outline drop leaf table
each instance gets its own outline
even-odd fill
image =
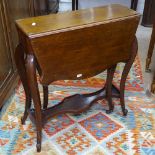
[[[18,70],[26,95],[26,100],[24,116],[22,118],[23,125],[28,115],[35,124],[37,133],[37,152],[41,151],[41,145],[42,129],[44,125],[49,118],[62,113],[71,113],[78,114],[86,110],[94,103],[98,100],[106,98],[108,102],[109,108],[106,112],[111,113],[114,108],[112,101],[112,97],[116,97],[120,98],[120,103],[124,117],[128,113],[125,108],[124,97],[125,83],[127,76],[135,58],[137,51],[137,41],[135,35],[140,16],[136,12],[121,5],[115,4],[111,5],[63,13],[36,17],[25,19],[17,20],[16,24],[19,36],[19,43],[16,49],[15,54],[16,63]],[[66,98],[56,105],[52,107],[48,107],[48,85],[57,80],[78,80],[94,76],[104,71],[107,70],[107,78],[105,86],[96,92],[88,94],[77,94]],[[124,62],[125,64],[120,83],[120,89],[117,89],[112,83],[116,65],[120,62]],[[39,80],[43,87],[44,100],[42,105],[39,91],[36,70],[39,75]],[[33,99],[34,109],[31,109],[31,101]]]

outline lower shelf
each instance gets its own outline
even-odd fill
[[[78,114],[83,112],[90,108],[95,102],[102,99],[106,99],[106,92],[105,88],[104,88],[100,90],[89,94],[76,94],[65,98],[58,104],[52,107],[46,109],[42,109],[42,124],[44,125],[48,119],[56,115],[65,113],[69,113]],[[120,94],[120,92],[113,84],[112,89],[112,97],[119,98]],[[30,118],[35,124],[35,111],[36,110],[32,109],[29,111],[30,117]],[[109,109],[108,112],[108,113],[113,112],[111,111],[109,112]]]

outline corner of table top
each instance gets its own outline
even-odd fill
[[[95,24],[105,23],[117,20],[120,20],[131,17],[140,17],[140,14],[133,10],[119,4],[112,4],[110,5],[97,7],[85,9],[83,9],[75,11],[71,11],[63,12],[55,14],[51,14],[42,16],[33,17],[22,19],[16,20],[16,25],[21,31],[23,33],[30,38],[33,38],[41,36],[49,35],[49,34],[62,32],[69,29],[75,29],[79,27],[84,26],[83,27],[88,25]]]

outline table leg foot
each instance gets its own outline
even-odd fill
[[[41,143],[38,143],[36,144],[37,152],[41,152]]]
[[[23,125],[24,125],[26,120],[28,116],[28,110],[30,109],[31,105],[31,97],[30,96],[26,96],[26,101],[24,114],[21,119],[22,126]]]
[[[150,70],[149,68],[144,71],[147,73],[151,73],[151,68]]]
[[[123,109],[123,116],[127,116],[128,110],[127,109]]]
[[[21,124],[24,125],[25,125],[25,121],[26,121],[28,115],[23,115],[21,118]]]
[[[112,113],[114,108],[112,109],[106,110],[107,115],[108,114]]]

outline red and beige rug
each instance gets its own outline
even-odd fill
[[[21,125],[20,120],[24,110],[24,102],[25,98],[22,85],[20,83],[16,91],[16,92],[5,105],[0,114],[1,119],[0,122],[0,155],[12,155],[16,154],[25,155],[31,155],[35,154],[46,155],[155,155],[155,99],[146,97],[145,95],[140,64],[138,58],[137,58],[131,70],[126,83],[126,92],[125,94],[126,106],[129,112],[127,116],[123,118],[118,99],[114,99],[115,109],[113,113],[108,115],[104,112],[107,108],[107,103],[105,100],[101,100],[96,103],[86,112],[79,115],[65,114],[56,116],[47,123],[43,131],[42,153],[36,153],[36,138],[35,127],[28,118],[25,125]],[[49,106],[55,105],[65,97],[77,93],[86,93],[95,91],[104,86],[106,76],[106,72],[103,73],[95,77],[90,78],[86,80],[72,81],[67,80],[54,82],[50,87],[49,101],[50,100]],[[115,75],[114,83],[118,86],[123,66],[121,63],[117,68]]]

